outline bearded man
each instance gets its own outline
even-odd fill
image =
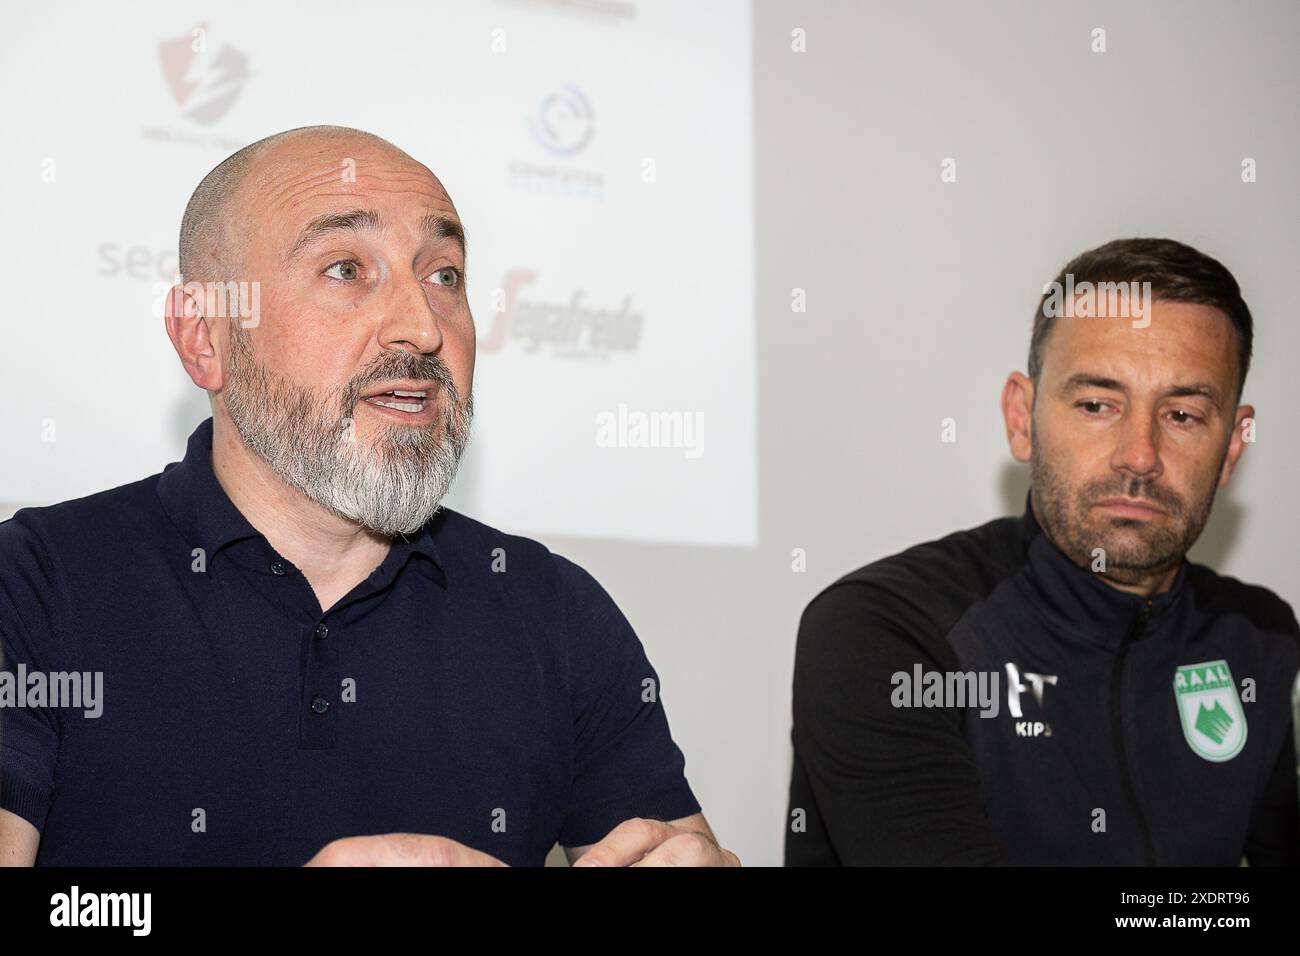
[[[1014,458],[1032,465],[1025,513],[924,543],[846,575],[813,599],[801,618],[795,662],[788,864],[1239,865],[1300,863],[1295,754],[1288,696],[1299,662],[1300,627],[1288,604],[1269,591],[1219,574],[1184,557],[1207,523],[1214,497],[1253,438],[1255,410],[1240,401],[1252,350],[1253,321],[1235,280],[1221,262],[1166,238],[1111,241],[1074,259],[1044,291],[1034,325],[1027,374],[1012,373],[1001,394],[1007,435]]]
[[[166,330],[188,376],[209,394],[213,415],[193,432],[183,461],[141,481],[74,501],[20,511],[0,528],[0,632],[7,674],[23,676],[23,704],[0,711],[0,862],[55,865],[540,864],[557,841],[578,865],[739,864],[719,847],[684,776],[684,758],[670,735],[656,675],[628,622],[591,575],[536,542],[499,531],[441,506],[470,434],[475,333],[466,295],[465,230],[448,194],[431,171],[380,137],[344,127],[306,127],[265,138],[228,157],[202,180],[186,207],[178,243],[183,280],[167,298]],[[103,674],[102,713],[91,716],[37,690],[64,673]]]

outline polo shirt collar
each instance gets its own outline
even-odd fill
[[[210,417],[197,426],[189,438],[183,461],[168,464],[159,478],[158,493],[162,506],[174,524],[194,547],[201,547],[209,560],[226,545],[251,537],[262,536],[232,502],[216,478],[212,467],[213,419]],[[420,555],[428,561],[416,561],[442,587],[447,588],[447,580],[434,540],[436,530],[443,525],[441,510],[429,522],[412,534],[393,536],[391,549],[380,567],[390,576],[395,575],[412,555]]]

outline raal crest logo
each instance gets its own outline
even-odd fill
[[[1235,683],[1225,660],[1178,666],[1174,680],[1174,690],[1185,739],[1193,751],[1208,761],[1222,762],[1232,759],[1241,751],[1247,736],[1247,724]]]

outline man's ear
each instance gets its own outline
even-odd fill
[[[197,283],[193,288],[178,284],[170,289],[166,297],[165,320],[167,333],[186,371],[196,385],[211,392],[221,389],[224,377],[211,328],[204,314],[202,296],[196,295]]]
[[[1240,405],[1237,409],[1233,429],[1219,478],[1218,485],[1222,487],[1227,485],[1229,477],[1247,444],[1254,441],[1255,409],[1250,405]]]
[[[1019,462],[1028,462],[1031,456],[1032,442],[1032,411],[1034,399],[1034,383],[1022,373],[1012,372],[1005,383],[1001,398],[1001,404],[1010,451]]]

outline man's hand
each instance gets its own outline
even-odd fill
[[[728,866],[739,867],[741,863],[737,855],[720,847],[706,823],[699,829],[680,826],[681,821],[672,823],[640,818],[634,818],[621,823],[574,861],[572,866]]]
[[[336,840],[324,846],[305,866],[344,866],[367,867],[390,866],[447,867],[508,866],[492,856],[445,837],[413,833],[392,833],[380,835],[351,837]]]

